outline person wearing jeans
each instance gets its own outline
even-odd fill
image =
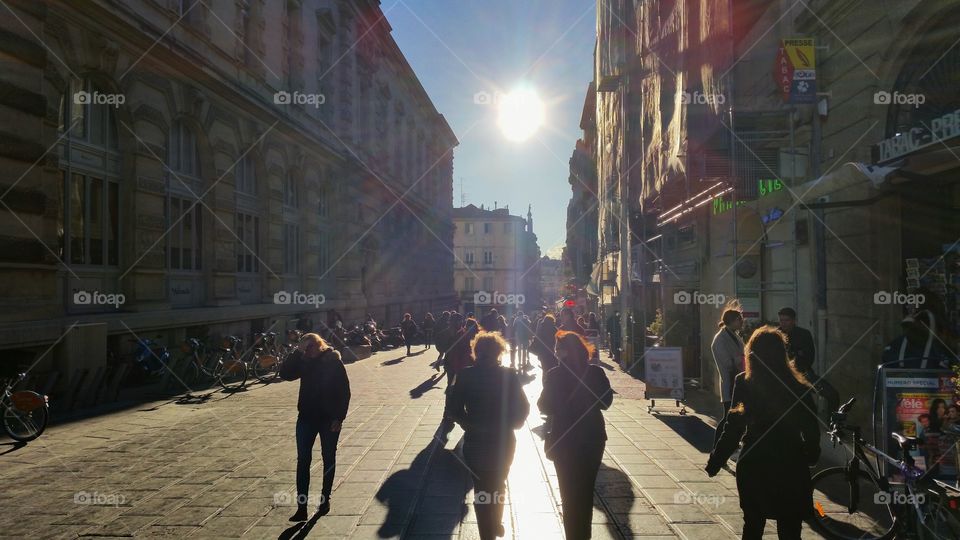
[[[339,353],[325,342],[319,335],[311,333],[303,336],[296,351],[285,360],[280,369],[280,376],[287,381],[301,379],[298,402],[299,413],[296,425],[297,461],[296,483],[297,491],[297,511],[289,520],[294,521],[304,521],[308,518],[307,509],[313,448],[318,435],[321,442],[321,452],[324,468],[320,503],[317,514],[324,515],[330,512],[330,501],[335,473],[337,445],[342,424],[347,414],[351,394],[349,380]]]

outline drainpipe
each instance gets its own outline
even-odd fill
[[[814,225],[816,292],[816,332],[817,346],[816,365],[821,374],[825,368],[825,356],[827,337],[827,275],[825,237],[825,209],[816,207],[813,212],[816,217]],[[812,111],[811,124],[811,136],[812,140],[811,149],[811,178],[820,178],[820,161],[822,134],[818,109],[814,107]]]

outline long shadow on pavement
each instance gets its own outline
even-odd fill
[[[458,526],[466,515],[467,511],[465,500],[469,487],[467,473],[457,457],[434,440],[418,454],[409,468],[395,472],[383,483],[376,495],[377,501],[388,506],[388,513],[377,533],[380,538],[388,538],[410,534],[427,534],[439,537],[453,537]]]
[[[692,415],[666,415],[654,414],[655,418],[669,427],[701,452],[708,453],[712,451],[713,447],[715,429],[711,426],[703,421],[700,417]]]
[[[435,388],[436,386],[444,377],[444,373],[437,372],[430,378],[409,391],[409,394],[412,399],[418,399],[426,392]]]
[[[623,511],[632,508],[635,497],[632,484],[628,475],[618,468],[614,468],[601,463],[598,473],[594,499],[594,507],[607,513],[607,527],[611,538],[619,538],[621,534],[625,538],[633,538],[633,533],[629,523],[629,515],[623,519],[619,518],[625,515]]]

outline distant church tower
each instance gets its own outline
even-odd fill
[[[528,205],[527,222],[528,232],[533,232],[533,226],[532,209],[532,205]]]

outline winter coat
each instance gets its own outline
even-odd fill
[[[307,420],[317,421],[336,420],[341,421],[346,417],[351,396],[349,380],[339,352],[333,349],[326,349],[315,357],[306,357],[302,351],[296,351],[284,360],[279,373],[282,379],[290,381],[301,379],[298,402],[299,415]]]
[[[744,343],[737,333],[722,327],[715,335],[711,344],[711,348],[719,376],[722,402],[731,402],[733,381],[737,374],[744,370]]]
[[[812,368],[816,359],[816,349],[814,340],[810,331],[800,327],[794,326],[792,330],[788,332],[781,328],[788,338],[788,352],[791,358],[795,360],[796,369],[802,373],[806,372]]]
[[[581,450],[586,447],[604,444],[607,438],[602,410],[608,409],[612,403],[613,395],[609,381],[604,370],[597,365],[590,365],[580,374],[574,374],[566,366],[558,366],[545,373],[543,379],[543,389],[537,405],[541,413],[547,416],[550,433],[546,440],[555,456],[576,456],[582,454]]]
[[[811,390],[796,383],[793,389],[781,388],[777,391],[792,392],[802,401],[795,404],[784,414],[762,414],[769,404],[760,401],[742,372],[735,379],[732,400],[733,404],[744,403],[744,413],[732,412],[728,414],[726,424],[709,459],[707,469],[717,470],[726,462],[742,441],[743,447],[736,468],[736,478],[741,507],[745,513],[769,519],[788,519],[805,518],[813,508],[811,475],[808,467],[816,463],[820,453],[820,432]]]

